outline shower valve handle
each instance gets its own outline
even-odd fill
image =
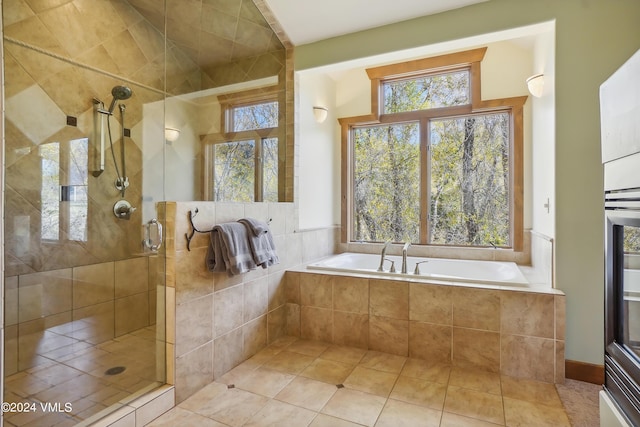
[[[116,202],[113,208],[113,211],[116,217],[120,219],[124,219],[129,220],[132,213],[137,209],[131,205],[128,201],[124,200],[120,200]]]

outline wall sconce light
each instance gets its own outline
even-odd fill
[[[165,140],[168,142],[173,142],[177,140],[179,138],[180,134],[180,130],[175,128],[167,127],[166,127],[164,131],[165,135]]]
[[[541,74],[536,74],[526,79],[527,86],[530,93],[535,97],[541,97],[543,93],[544,87],[544,74],[540,73]]]
[[[314,116],[317,123],[321,123],[325,121],[327,117],[328,113],[328,109],[324,107],[316,106],[314,106],[313,109]]]

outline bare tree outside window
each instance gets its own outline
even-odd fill
[[[278,125],[278,102],[269,102],[243,106],[234,107],[232,110],[232,131],[235,132],[271,128],[276,128]]]
[[[509,115],[504,113],[450,119],[432,120],[430,130],[431,141],[430,172],[430,244],[445,244],[484,246],[495,245],[509,245]]]
[[[469,74],[467,70],[449,73],[425,76],[423,77],[391,81],[383,83],[384,113],[395,113],[420,110],[470,104],[469,87]]]
[[[223,201],[250,202],[254,201],[254,184],[255,148],[254,141],[246,141],[232,142],[216,144],[214,147],[214,172],[213,176],[214,182],[214,201]]]
[[[351,134],[354,161],[353,182],[353,240],[375,242],[390,240],[442,245],[485,246],[508,246],[510,242],[510,112],[499,111],[482,114],[469,114],[452,117],[430,115],[410,121],[386,124],[354,127]],[[470,104],[469,70],[452,72],[392,81],[383,83],[384,112],[389,115]],[[421,189],[421,176],[428,177],[427,189]],[[421,158],[421,145],[429,155]],[[427,230],[420,230],[421,223],[427,223]],[[422,215],[428,215],[425,222],[420,218],[422,205]]]
[[[408,123],[389,126],[380,126],[355,129],[354,134],[354,154],[355,162],[354,185],[354,223],[355,240],[364,241],[419,241],[420,197],[419,195],[420,171],[419,127],[417,123]]]
[[[262,175],[263,185],[263,201],[268,202],[278,202],[278,138],[265,138],[262,142],[262,167],[263,171]]]
[[[212,144],[211,177],[213,182],[211,198],[215,201],[243,202],[264,201],[278,201],[278,190],[279,142],[277,137],[278,119],[278,101],[268,101],[230,106],[227,111],[225,127],[225,131],[222,136],[224,140]]]

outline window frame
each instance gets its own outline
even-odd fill
[[[254,202],[262,202],[264,198],[263,161],[263,140],[274,138],[278,139],[278,150],[280,151],[283,141],[280,123],[280,110],[281,102],[278,88],[274,86],[265,88],[251,90],[230,94],[219,95],[218,100],[220,104],[220,132],[205,135],[201,137],[204,155],[203,160],[203,195],[206,200],[215,201],[214,197],[215,155],[215,145],[226,143],[254,141]],[[233,109],[275,102],[278,106],[278,123],[275,127],[238,131],[233,131]],[[282,166],[279,160],[278,169]]]
[[[523,106],[529,96],[524,96],[487,100],[481,100],[481,62],[488,48],[484,47],[465,51],[366,69],[367,74],[371,82],[371,113],[367,115],[348,117],[338,119],[341,126],[341,169],[342,217],[341,240],[345,244],[353,241],[354,176],[353,129],[363,127],[414,121],[418,121],[420,126],[420,148],[421,164],[427,166],[426,173],[421,173],[420,195],[421,199],[420,216],[420,245],[454,247],[468,247],[470,246],[428,244],[429,187],[430,169],[428,162],[428,144],[422,144],[423,139],[428,141],[428,124],[430,119],[441,118],[446,119],[495,112],[508,112],[510,116],[510,179],[509,198],[510,232],[510,248],[516,251],[522,251],[524,238],[523,215],[524,186],[523,153]],[[470,104],[398,113],[381,114],[384,108],[383,84],[388,81],[439,74],[458,70],[468,70]]]

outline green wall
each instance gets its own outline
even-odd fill
[[[556,116],[556,171],[556,247],[556,286],[567,294],[567,324],[566,359],[598,364],[603,364],[603,284],[604,276],[603,253],[603,179],[600,155],[599,86],[640,47],[640,0],[491,0],[472,6],[296,47],[295,54],[295,70],[303,70],[369,56],[489,33],[552,20],[556,20],[556,72],[555,76]]]

